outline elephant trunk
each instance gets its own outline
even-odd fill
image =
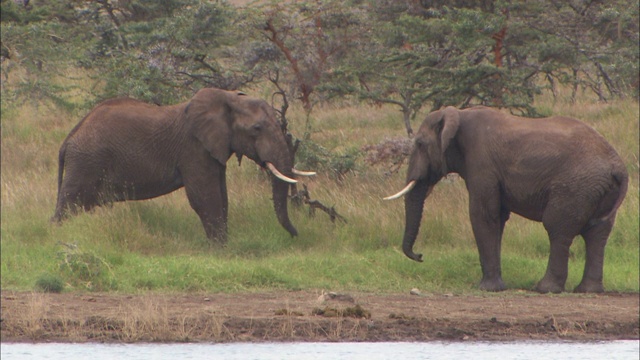
[[[404,254],[411,259],[422,263],[422,254],[417,254],[413,252],[413,246],[419,231],[423,210],[425,200],[432,187],[428,185],[427,181],[418,181],[413,189],[409,193],[405,195],[405,229],[402,247]]]
[[[272,187],[274,207],[278,221],[293,237],[298,235],[296,228],[291,224],[288,213],[288,193],[290,184],[284,181],[279,179],[274,175],[272,178]],[[285,176],[291,177],[290,171],[286,171]]]

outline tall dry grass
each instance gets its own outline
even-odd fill
[[[425,254],[426,262],[419,264],[405,258],[400,249],[404,218],[403,201],[383,202],[381,198],[395,192],[404,185],[404,169],[387,177],[385,167],[368,167],[359,158],[355,172],[339,180],[327,173],[303,180],[313,198],[335,208],[348,223],[332,223],[322,211],[310,218],[307,207],[291,208],[290,214],[301,235],[293,239],[277,224],[270,196],[270,186],[266,175],[246,158],[241,167],[233,159],[228,164],[229,214],[229,243],[223,248],[210,245],[195,213],[191,210],[183,190],[148,201],[120,203],[72,218],[59,227],[48,223],[55,207],[58,146],[87,110],[64,112],[51,106],[29,102],[18,105],[2,103],[1,213],[1,271],[3,289],[31,290],[41,274],[53,274],[65,280],[68,290],[106,290],[126,292],[155,290],[200,291],[242,291],[270,288],[356,289],[370,291],[396,291],[419,287],[439,291],[467,291],[474,288],[480,277],[480,268],[467,211],[468,198],[463,181],[455,177],[442,181],[428,198],[416,250]],[[609,140],[625,160],[631,176],[631,184],[609,244],[605,264],[605,285],[609,290],[638,291],[638,103],[630,99],[604,104],[584,98],[576,104],[544,95],[535,104],[542,112],[576,117],[593,126]],[[343,153],[393,137],[406,137],[398,110],[389,106],[376,107],[362,104],[316,107],[310,120],[313,141],[336,153]],[[543,275],[548,253],[548,239],[541,225],[513,216],[507,225],[503,243],[503,274],[508,287],[529,288]],[[81,252],[109,265],[101,281],[87,282],[76,274],[62,271],[64,244],[76,246]],[[584,260],[583,242],[578,238],[573,246],[568,289],[578,284]],[[293,108],[290,114],[291,128],[299,137],[306,130],[306,119],[301,109]],[[423,114],[412,125],[417,129]]]

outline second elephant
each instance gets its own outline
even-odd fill
[[[294,237],[298,232],[288,219],[287,200],[289,184],[294,182],[293,156],[272,108],[262,100],[249,97],[240,92],[207,88],[198,91],[190,101],[172,106],[157,106],[127,98],[107,100],[98,105],[73,129],[62,144],[59,155],[58,197],[53,221],[59,222],[69,213],[90,209],[106,202],[147,199],[167,194],[184,186],[190,205],[199,216],[208,237],[219,242],[226,242],[227,236],[228,202],[226,180],[226,162],[234,152],[239,158],[245,156],[271,171],[273,199],[276,215],[281,225]]]
[[[536,287],[539,292],[562,292],[564,288],[568,272],[569,248],[575,236],[582,235],[586,245],[586,261],[582,280],[575,290],[579,292],[603,292],[603,276],[604,249],[613,226],[617,211],[626,194],[628,183],[627,170],[622,160],[610,144],[592,128],[574,119],[557,116],[547,118],[533,119],[512,116],[490,108],[479,107],[462,110],[450,107],[430,113],[422,124],[416,136],[408,167],[406,188],[388,199],[405,196],[405,212],[406,220],[402,251],[411,259],[422,262],[422,255],[413,252],[413,246],[418,233],[425,199],[439,180],[448,173],[457,173],[464,179],[469,195],[469,214],[479,254],[483,276],[480,285],[481,289],[495,291],[505,289],[501,274],[500,253],[503,230],[511,212],[542,223],[550,237],[550,252],[546,274]]]

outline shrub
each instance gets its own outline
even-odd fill
[[[107,261],[93,253],[82,251],[77,245],[67,244],[63,244],[64,248],[59,254],[61,261],[59,265],[61,271],[71,285],[81,286],[89,290],[95,290],[99,291],[106,290],[115,289],[115,283],[111,269],[111,267]]]
[[[364,162],[370,166],[381,165],[388,168],[387,175],[389,175],[397,172],[410,154],[413,142],[408,138],[387,138],[379,143],[372,145],[366,145],[362,147],[362,150],[365,154]]]
[[[63,291],[64,287],[64,282],[61,278],[57,276],[52,274],[47,273],[41,275],[36,281],[35,288],[41,291],[51,293],[59,293]]]

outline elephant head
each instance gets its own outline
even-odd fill
[[[419,229],[425,199],[439,180],[449,172],[448,154],[459,126],[459,114],[457,109],[451,107],[429,114],[419,129],[414,140],[414,145],[410,157],[405,188],[396,194],[385,198],[385,200],[395,199],[405,195],[405,229],[402,246],[404,254],[415,261],[422,262],[422,254],[413,253],[413,248]]]
[[[185,122],[190,126],[189,131],[220,164],[225,164],[231,155],[235,153],[240,161],[243,155],[252,160],[272,174],[272,188],[274,205],[278,221],[292,236],[297,236],[297,231],[289,220],[287,208],[287,197],[289,185],[297,182],[292,175],[313,175],[314,173],[301,172],[293,168],[293,154],[289,151],[284,134],[277,120],[273,108],[264,101],[250,97],[241,92],[206,88],[199,91],[191,100],[184,110]]]

